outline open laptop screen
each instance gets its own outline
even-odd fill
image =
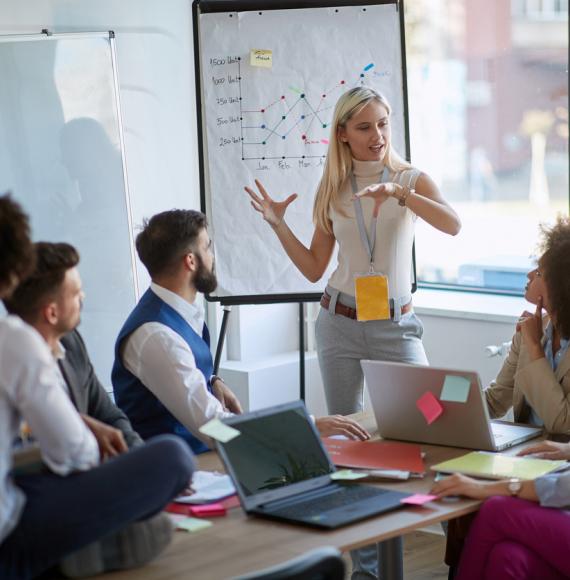
[[[232,475],[246,497],[320,477],[334,471],[312,423],[302,403],[283,405],[283,410],[268,412],[261,411],[240,416],[235,416],[225,422],[240,431],[241,435],[223,444],[218,443],[226,462],[231,467]]]

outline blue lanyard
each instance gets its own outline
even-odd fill
[[[361,200],[360,198],[356,198],[353,203],[357,222],[362,243],[368,255],[370,263],[370,271],[373,272],[373,254],[376,240],[377,218],[373,215],[371,219],[370,232],[370,239],[366,232],[362,207]],[[388,167],[385,167],[382,174],[379,177],[379,183],[384,183],[388,181],[389,175]],[[358,192],[358,188],[355,175],[351,171],[351,183],[353,195]]]

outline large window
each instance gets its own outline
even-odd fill
[[[447,236],[418,221],[416,240],[417,274],[420,283],[457,286],[518,293],[522,292],[538,239],[538,223],[553,222],[557,213],[569,213],[568,105],[568,1],[558,0],[406,0],[406,37],[412,162],[432,177],[460,215],[464,227],[455,239]]]

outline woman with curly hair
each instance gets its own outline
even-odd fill
[[[570,281],[570,218],[561,216],[552,227],[541,226],[543,240],[539,247],[542,254],[537,263],[537,267],[528,273],[528,281],[525,291],[525,299],[536,306],[534,314],[525,312],[517,325],[510,352],[497,377],[484,392],[492,417],[500,417],[513,407],[515,421],[542,426],[550,433],[570,434]],[[461,494],[479,499],[509,493],[506,483],[489,485],[461,476],[454,476],[435,485],[434,492],[442,495]],[[445,561],[451,568],[450,577],[454,577],[453,572],[457,567],[466,537],[471,535],[473,514],[449,521]],[[563,498],[556,497],[557,504],[548,503],[548,499],[539,492],[545,487],[536,480],[537,496],[533,482],[525,483],[520,496],[550,507],[570,506],[570,477],[566,477],[554,484],[566,494]],[[494,500],[475,518],[479,523],[481,518],[488,519],[490,513],[513,507],[503,500]],[[497,530],[503,526],[504,517],[495,515]],[[475,577],[466,575],[466,566],[462,566],[462,578]],[[508,575],[484,575],[483,577],[512,577]],[[547,476],[544,481],[551,481]]]
[[[570,354],[568,350],[570,335],[570,218],[560,216],[553,227],[542,227],[543,241],[541,245],[542,254],[535,269],[529,272],[525,295],[526,300],[537,306],[534,314],[525,312],[518,324],[509,354],[497,377],[485,392],[490,412],[493,417],[500,417],[513,407],[515,421],[543,426],[550,433],[570,434]]]

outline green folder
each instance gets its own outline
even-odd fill
[[[469,453],[460,457],[431,466],[431,470],[448,473],[459,473],[491,479],[519,478],[525,480],[531,480],[558,469],[568,464],[563,460],[549,460],[533,458],[511,456],[487,452],[478,451]]]

